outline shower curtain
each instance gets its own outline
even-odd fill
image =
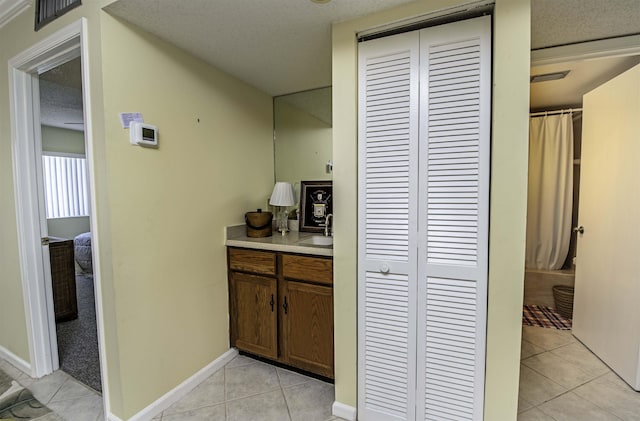
[[[526,254],[525,267],[532,269],[558,270],[562,268],[568,252],[571,235],[573,180],[573,136],[572,113],[530,118],[528,204],[526,239]]]

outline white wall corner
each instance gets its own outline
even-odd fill
[[[155,417],[185,396],[206,379],[214,373],[222,368],[229,362],[238,355],[237,349],[232,348],[174,388],[130,418],[129,421],[140,421],[149,420]],[[109,413],[106,418],[110,421],[123,421],[113,414]]]
[[[7,349],[0,345],[0,358],[5,360],[12,365],[27,375],[31,377],[31,373],[32,369],[30,364]]]
[[[332,412],[333,416],[339,417],[344,419],[348,421],[356,421],[357,412],[356,408],[339,402],[335,400],[332,407]]]
[[[30,0],[0,0],[0,28],[1,28],[25,10],[31,5],[32,1]]]

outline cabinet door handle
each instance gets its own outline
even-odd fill
[[[285,315],[286,314],[288,314],[288,305],[287,298],[285,295],[284,300],[283,307]]]
[[[274,296],[272,293],[270,303],[272,313],[274,310]]]

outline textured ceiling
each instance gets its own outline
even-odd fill
[[[105,8],[110,12],[147,30],[273,96],[331,85],[331,23],[348,19],[405,3],[410,0],[334,0],[327,4],[317,4],[307,0],[274,0],[266,1],[244,0],[226,1],[192,0],[186,1],[164,0],[119,0]],[[532,49],[537,49],[640,33],[640,0],[532,0]],[[582,95],[635,63],[633,57],[532,68],[532,74],[546,73],[571,67],[572,73],[563,81],[545,82],[532,86],[532,108],[537,109],[580,104]],[[79,61],[40,76],[60,85],[79,87]],[[61,124],[77,120],[80,110],[74,116],[63,114]],[[76,82],[72,77],[65,80],[66,75],[76,75]]]
[[[640,56],[628,56],[624,57],[616,57],[579,61],[532,67],[531,76],[570,70],[565,79],[531,84],[530,95],[531,95],[530,106],[533,111],[559,109],[557,108],[581,107],[583,95],[605,82],[627,70],[640,62]]]
[[[326,4],[317,4],[307,0],[276,0],[264,1],[246,0],[224,1],[193,0],[177,2],[173,0],[119,0],[107,6],[106,10],[186,50],[219,68],[272,95],[278,95],[331,85],[331,23],[409,2],[406,0],[334,0]],[[535,49],[640,33],[640,0],[532,0],[532,48]]]
[[[83,105],[81,79],[81,62],[79,57],[39,75],[40,83],[40,104],[41,124],[73,130],[84,131],[83,116]]]
[[[82,90],[81,77],[81,59],[78,57],[48,71],[39,75],[40,80],[46,80],[56,84]]]
[[[531,48],[535,49],[635,34],[640,34],[640,0],[532,0],[532,31]]]
[[[532,0],[532,50],[626,36],[640,34],[640,0]],[[615,56],[601,59],[576,61],[544,66],[532,67],[531,75],[550,73],[566,70],[571,70],[565,79],[532,84],[530,92],[531,96],[531,110],[548,110],[573,106],[582,106],[582,95],[640,62],[638,56],[626,57]]]
[[[410,2],[410,0],[334,0],[326,4],[318,4],[308,0],[270,0],[266,1],[246,0],[221,1],[199,0],[182,1],[168,0],[119,0],[104,9],[168,41],[269,94],[278,95],[331,85],[331,23],[347,19]]]

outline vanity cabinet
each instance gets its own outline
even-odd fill
[[[277,293],[276,279],[236,272],[231,272],[230,278],[236,310],[234,315],[231,319],[234,327],[231,332],[235,332],[235,345],[240,349],[270,358],[277,358],[278,354],[276,301]]]
[[[284,310],[285,315],[283,319],[283,350],[284,358],[288,364],[329,377],[333,377],[333,292],[331,287],[315,285],[302,282],[290,281],[284,281],[282,291],[287,304]]]
[[[333,264],[332,259],[327,257],[305,256],[281,252],[263,251],[228,247],[230,322],[230,344],[240,350],[331,378],[334,376],[333,333],[333,293],[332,282]]]

